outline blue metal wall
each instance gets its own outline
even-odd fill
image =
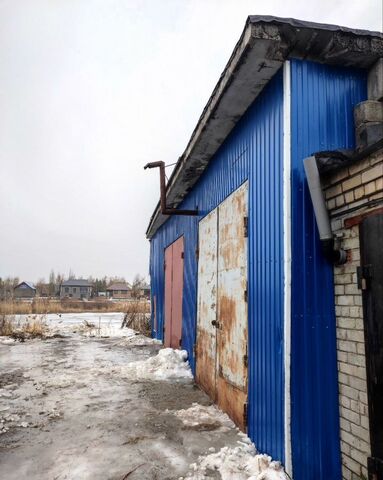
[[[283,338],[284,316],[283,308],[284,300],[283,203],[283,83],[281,74],[278,84],[272,89],[268,98],[262,97],[257,104],[258,108],[254,119],[255,129],[249,146],[251,154],[249,192],[249,269],[248,273],[249,289],[249,382],[248,433],[260,451],[268,453],[274,458],[284,462],[284,361]]]
[[[336,352],[336,331],[334,307],[333,276],[332,266],[323,259],[320,250],[318,234],[303,168],[303,159],[316,151],[354,147],[353,106],[366,98],[366,72],[332,67],[295,60],[291,65],[292,103],[291,109],[292,157],[292,328],[291,360],[292,442],[294,480],[337,480],[341,479],[340,462],[339,421]]]
[[[151,242],[151,260],[150,269],[152,284],[152,294],[157,296],[158,328],[155,337],[162,339],[164,316],[164,278],[163,263],[165,247],[181,235],[185,234],[185,258],[183,312],[183,346],[188,352],[191,365],[194,371],[195,363],[193,352],[196,330],[197,268],[195,252],[197,245],[198,221],[220,203],[249,177],[249,346],[249,435],[261,451],[266,451],[277,459],[284,460],[283,401],[283,256],[282,221],[282,127],[283,87],[282,72],[279,72],[249,109],[219,150],[205,172],[183,203],[182,208],[200,208],[201,217],[171,217],[156,233]]]

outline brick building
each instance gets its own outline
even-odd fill
[[[382,321],[381,299],[371,297],[372,286],[369,281],[369,276],[379,283],[378,288],[382,291],[381,274],[383,258],[383,106],[383,61],[381,60],[370,74],[369,89],[369,100],[355,107],[356,151],[346,153],[342,159],[334,155],[322,163],[322,184],[337,246],[347,253],[346,264],[334,266],[334,277],[340,421],[340,433],[343,479],[348,480],[357,480],[368,477],[368,463],[370,463],[370,479],[382,479],[382,459],[380,455],[382,442],[383,416],[379,412],[383,406],[380,388],[382,381],[382,363],[375,358],[382,355],[383,348]],[[373,272],[366,272],[366,263],[363,259],[363,251],[374,252],[374,246],[369,244],[370,236],[377,249],[372,266]],[[373,319],[370,318],[369,305],[373,305]],[[372,228],[366,229],[365,222],[373,222]],[[368,347],[372,340],[374,347]]]

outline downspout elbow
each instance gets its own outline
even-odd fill
[[[347,257],[345,250],[334,248],[334,236],[331,229],[331,225],[327,208],[320,181],[320,177],[315,156],[304,158],[304,167],[306,175],[311,198],[313,206],[321,243],[323,253],[326,259],[333,263],[338,265],[346,263]]]

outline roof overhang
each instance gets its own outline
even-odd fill
[[[327,25],[268,16],[250,16],[247,20],[244,30],[193,132],[185,151],[179,159],[167,185],[166,197],[168,208],[176,208],[191,190],[220,146],[249,107],[287,59],[294,58],[311,60],[332,65],[350,66],[360,68],[370,68],[383,54],[383,33],[358,30],[332,25]],[[146,233],[148,238],[152,237],[158,229],[169,217],[160,213],[159,202],[152,216]]]

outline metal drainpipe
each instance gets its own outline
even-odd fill
[[[347,254],[343,249],[334,249],[334,236],[332,232],[329,216],[321,186],[319,172],[315,156],[311,156],[304,159],[304,167],[317,224],[323,253],[326,259],[336,264],[340,265],[346,263],[347,259]]]
[[[150,168],[155,168],[159,167],[160,171],[160,207],[162,215],[181,215],[194,216],[198,215],[198,209],[194,210],[186,210],[170,208],[167,208],[166,203],[166,195],[165,172],[165,163],[162,161],[158,161],[156,162],[152,162],[145,165],[144,169]]]

